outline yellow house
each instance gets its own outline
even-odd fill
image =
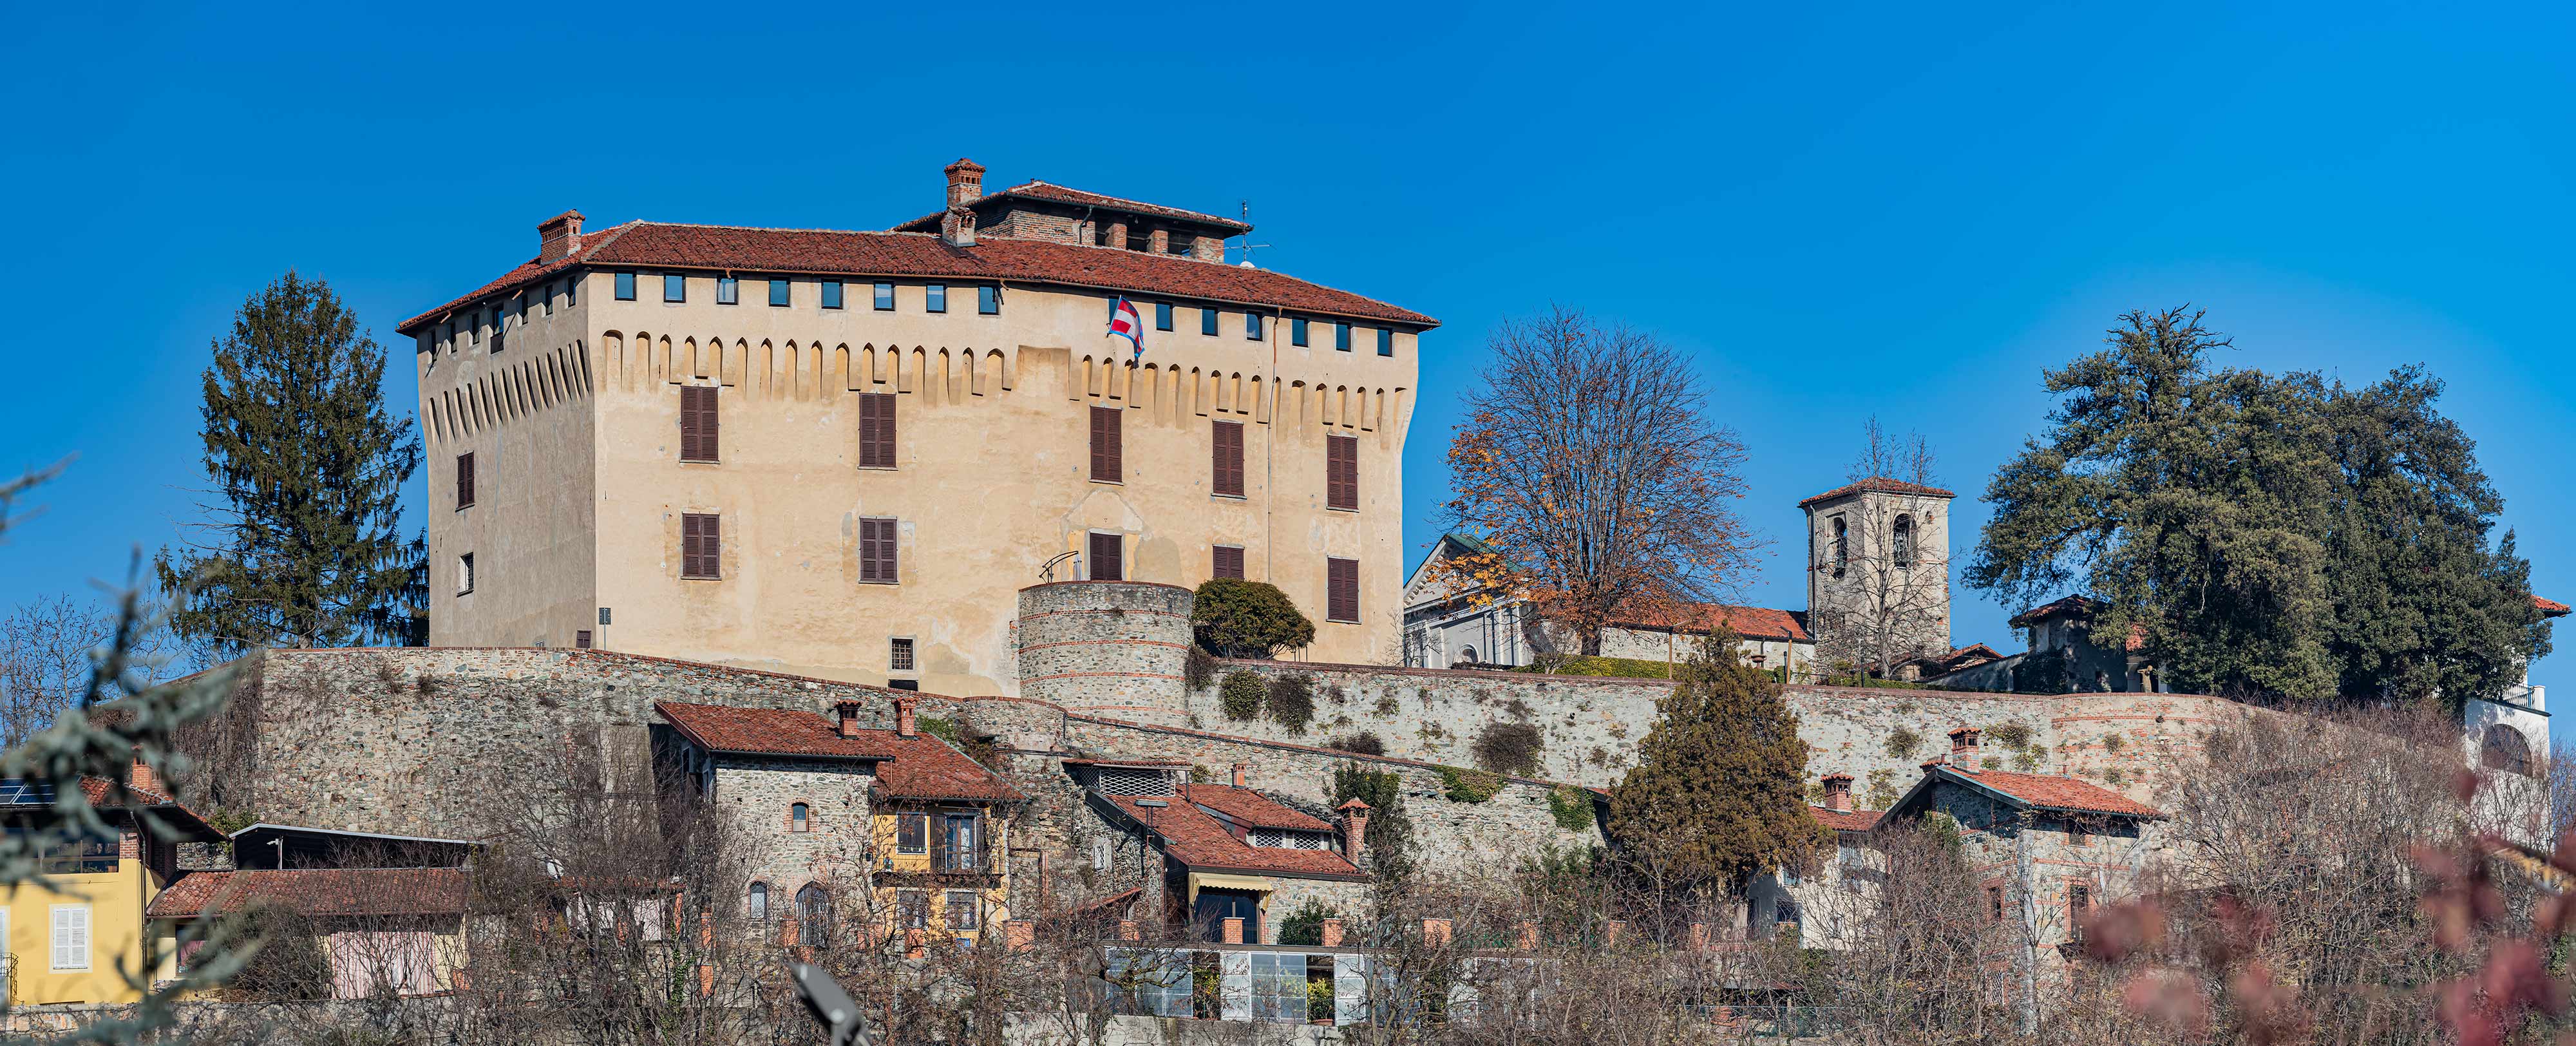
[[[915,950],[946,941],[971,944],[1009,919],[1007,814],[1027,797],[941,738],[921,729],[913,697],[895,692],[895,728],[861,728],[857,702],[841,702],[833,719],[811,712],[662,702],[656,706],[666,735],[655,743],[667,774],[692,779],[701,799],[725,807],[761,844],[762,860],[743,890],[746,921],[775,927],[776,940],[795,945],[815,922],[868,926],[884,939]]]
[[[203,819],[162,792],[147,767],[137,766],[128,790],[168,831],[152,834],[118,801],[115,782],[88,777],[79,782],[83,794],[117,832],[116,837],[92,840],[46,855],[41,862],[49,881],[6,888],[6,906],[0,906],[0,941],[6,941],[5,1001],[13,1006],[65,1003],[126,1003],[140,1000],[142,988],[127,978],[147,973],[147,906],[179,877],[176,849],[181,842],[215,842],[224,838]],[[15,833],[48,814],[56,795],[51,784],[10,779],[0,783],[0,812]]]

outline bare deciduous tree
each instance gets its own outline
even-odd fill
[[[1896,495],[1892,497],[1862,497],[1842,509],[1846,531],[1819,560],[1833,574],[1825,583],[1830,605],[1814,608],[1825,618],[1817,623],[1818,662],[1845,671],[1864,669],[1885,678],[1908,660],[1947,653],[1948,620],[1947,549],[1926,538],[1939,530],[1934,514],[1948,511],[1944,501]],[[1920,433],[1892,434],[1874,417],[1865,422],[1863,447],[1847,474],[1854,484],[1882,483],[1893,493],[1917,487],[1937,487],[1934,454]]]

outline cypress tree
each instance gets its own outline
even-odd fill
[[[426,641],[425,541],[399,534],[399,494],[421,463],[409,416],[388,413],[381,388],[386,354],[328,285],[290,272],[245,300],[228,335],[214,341],[203,383],[204,468],[222,502],[205,528],[215,537],[193,549],[163,551],[155,562],[158,579],[181,600],[170,625],[180,637],[216,659],[267,646],[416,645]]]
[[[1737,635],[1723,630],[1704,638],[1691,658],[1680,666],[1677,685],[1659,701],[1657,721],[1640,744],[1637,761],[1611,793],[1608,832],[1631,871],[1669,888],[1720,890],[1739,897],[1754,875],[1807,860],[1826,840],[1826,832],[1808,811],[1804,784],[1807,752],[1777,681],[1737,658]]]

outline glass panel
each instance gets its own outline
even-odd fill
[[[615,285],[615,297],[619,300],[634,300],[636,296],[636,274],[632,272],[617,272],[614,277]]]
[[[979,297],[979,313],[986,314],[997,314],[999,310],[999,298],[997,288],[989,286],[978,287]]]
[[[821,304],[824,309],[837,309],[842,308],[842,285],[840,281],[822,281],[821,286],[822,300]]]
[[[894,302],[894,284],[881,282],[874,285],[874,307],[878,310],[891,310],[895,307]]]
[[[791,281],[783,279],[774,279],[769,281],[769,304],[773,306],[788,306],[791,302]]]
[[[664,294],[666,302],[685,302],[685,278],[682,274],[674,274],[664,275]]]
[[[946,309],[946,286],[942,284],[930,284],[925,286],[926,311],[933,313],[944,313]]]

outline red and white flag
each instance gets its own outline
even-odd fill
[[[1142,353],[1142,323],[1140,315],[1135,306],[1122,296],[1116,302],[1112,312],[1108,332],[1109,336],[1125,337],[1130,341],[1135,357],[1140,358]]]

